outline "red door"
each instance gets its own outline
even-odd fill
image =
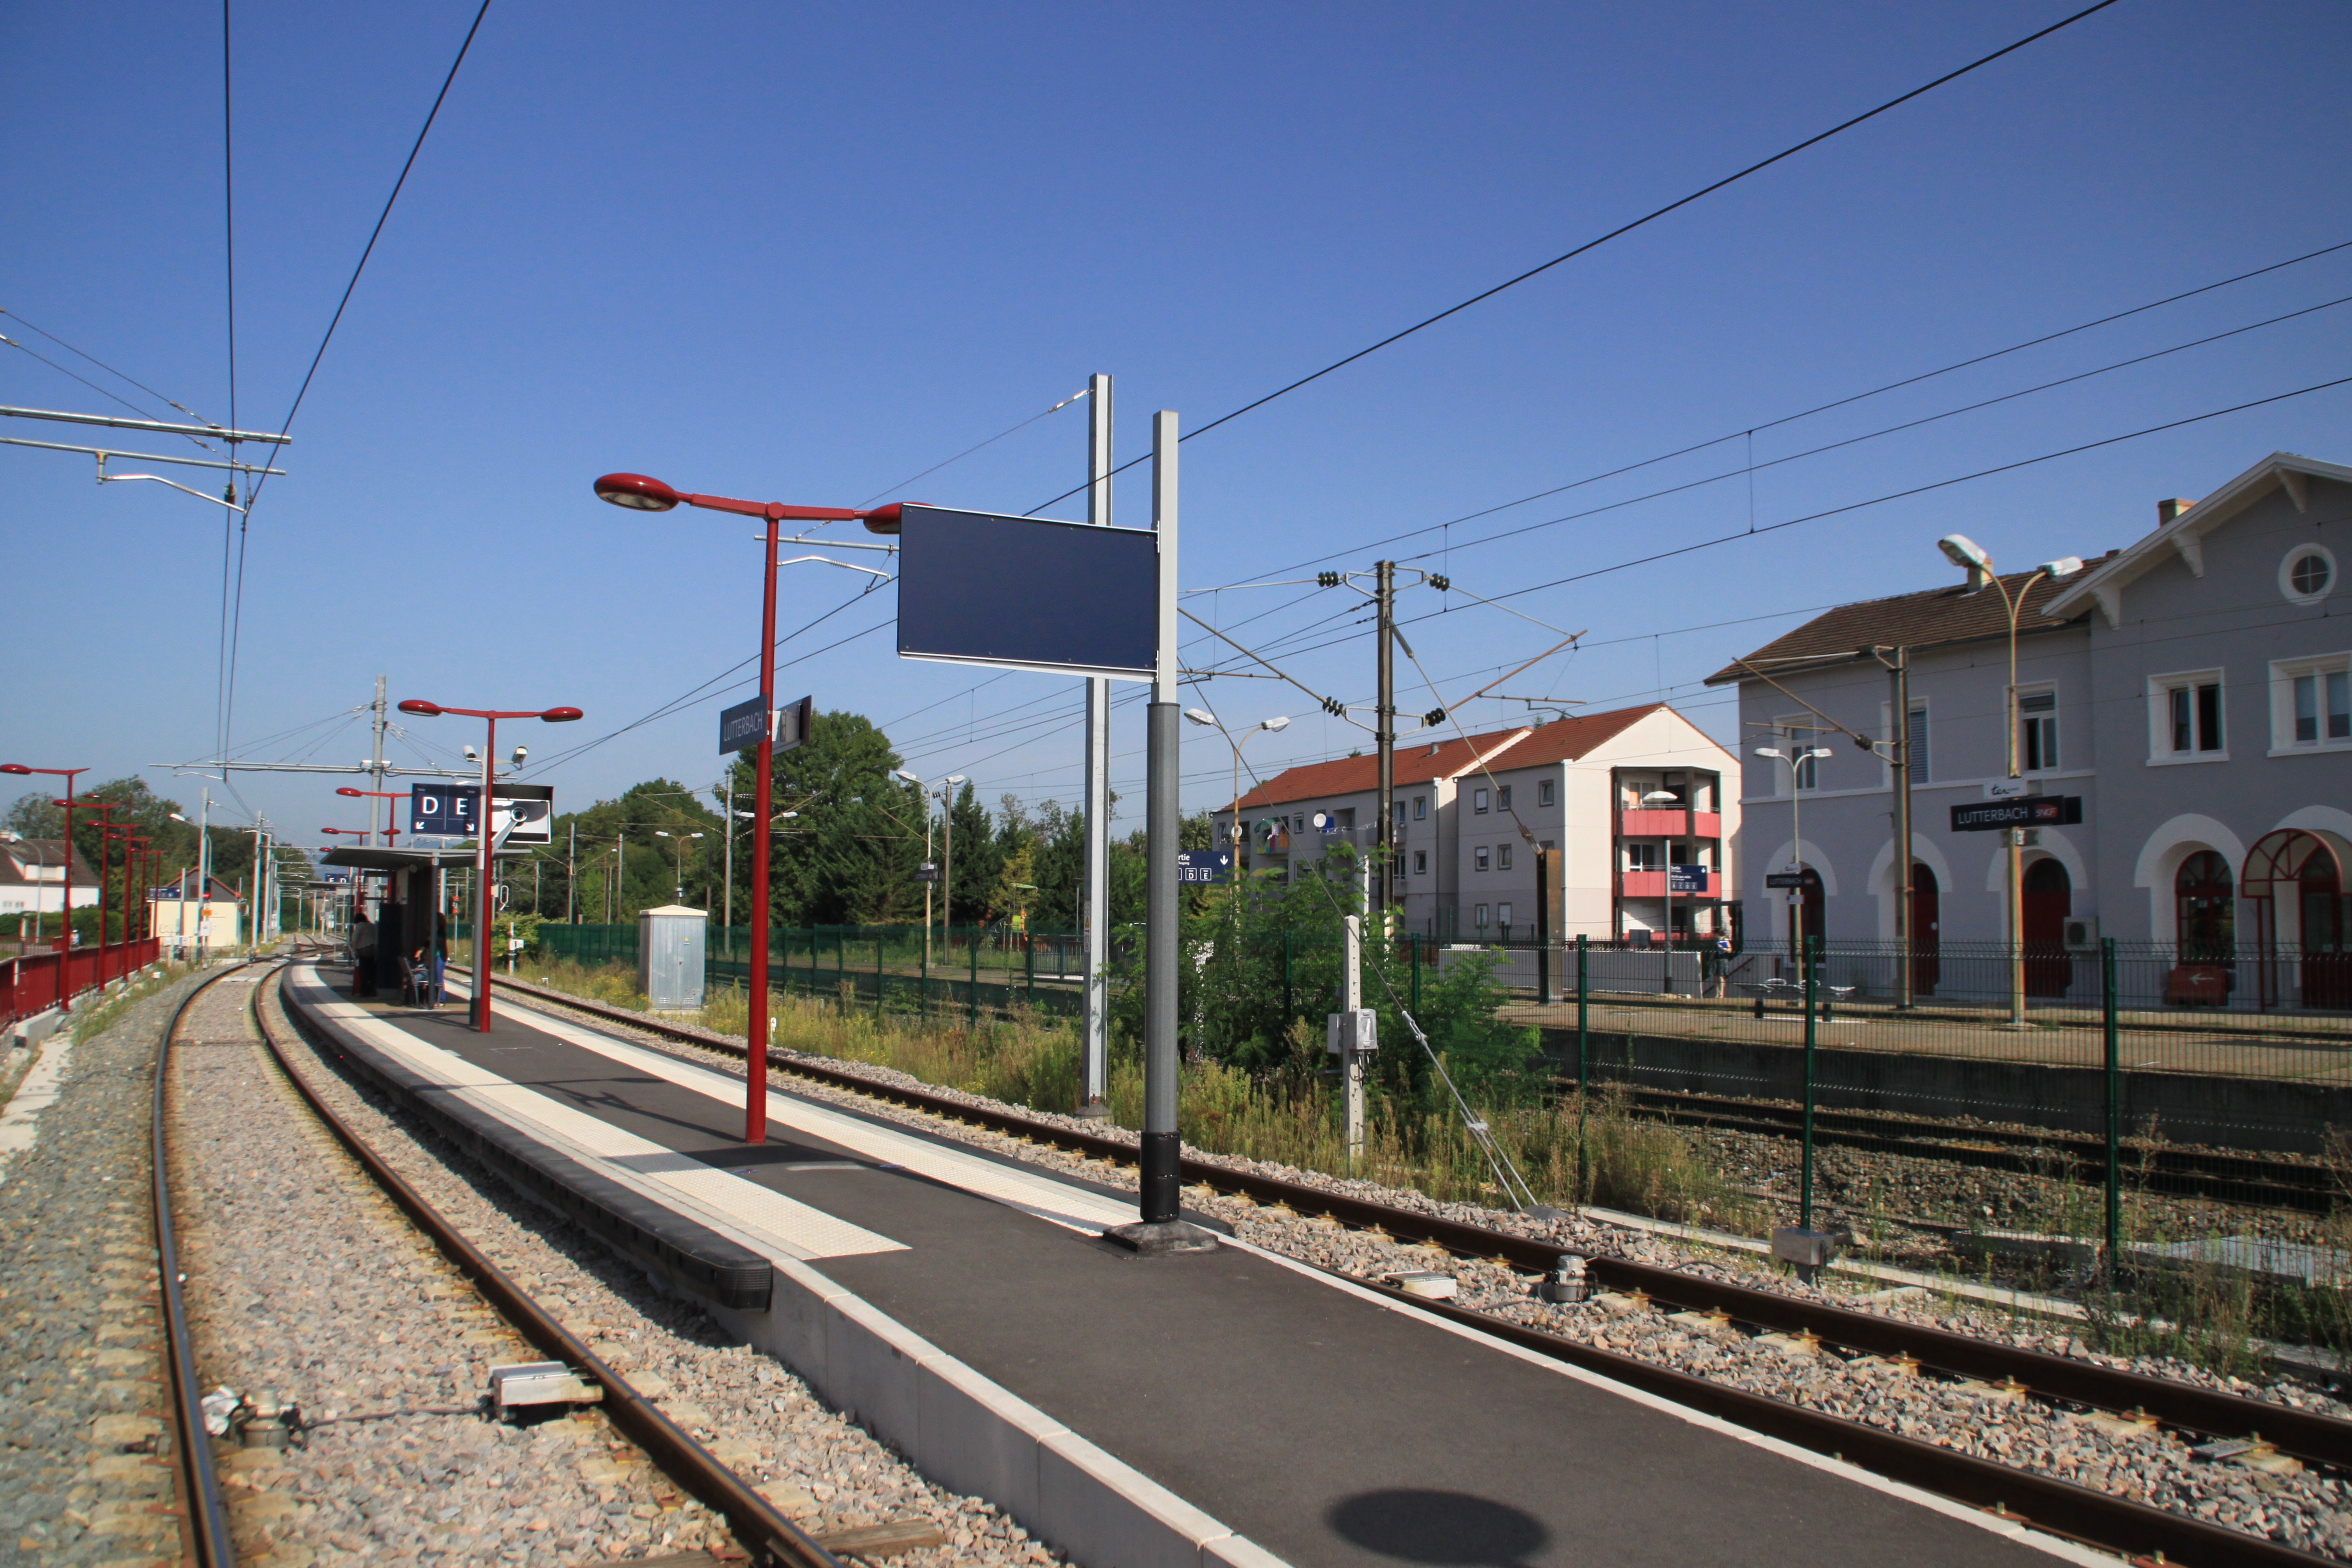
[[[1924,864],[1914,864],[1912,874],[1911,922],[1912,984],[1916,996],[1931,996],[1940,980],[1940,887],[1932,870]]]
[[[2063,946],[2064,923],[2071,911],[2071,882],[2062,862],[2045,857],[2029,866],[2024,873],[2022,908],[2027,995],[2054,998],[2066,996],[2072,977],[2072,964]]]
[[[2352,920],[2352,906],[2341,894],[2337,878],[2316,854],[2306,863],[2299,887],[2301,906],[2301,1001],[2305,1008],[2352,1008],[2352,932],[2345,928]]]

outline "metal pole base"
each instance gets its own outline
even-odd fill
[[[1110,1121],[1111,1112],[1106,1102],[1095,1100],[1080,1104],[1070,1114],[1077,1118],[1091,1120]]]
[[[1145,1257],[1215,1251],[1218,1245],[1217,1234],[1180,1219],[1115,1226],[1103,1232],[1105,1239]]]

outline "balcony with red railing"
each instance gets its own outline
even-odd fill
[[[1618,873],[1618,895],[1622,898],[1664,897],[1668,895],[1668,876],[1664,870],[1637,870]],[[1672,897],[1714,899],[1723,897],[1721,873],[1710,869],[1705,872],[1703,890],[1676,889]]]
[[[1687,811],[1680,808],[1620,810],[1617,833],[1620,837],[1721,839],[1722,835],[1722,819],[1720,813]]]

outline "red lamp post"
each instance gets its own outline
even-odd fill
[[[350,798],[381,798],[389,802],[409,798],[397,792],[367,791],[349,787],[337,787],[335,794]],[[386,808],[387,814],[387,826],[384,831],[387,847],[391,847],[396,830],[395,823],[395,808],[388,804]],[[331,832],[344,830],[324,830]]]
[[[776,593],[780,521],[860,521],[879,515],[896,519],[896,506],[871,511],[784,505],[677,491],[663,482],[643,475],[615,472],[596,479],[593,487],[600,500],[637,511],[662,512],[684,505],[764,519],[767,524],[760,650],[759,690],[763,713],[769,715],[756,751],[755,792],[758,827],[753,846],[752,880],[754,887],[750,961],[745,1142],[757,1144],[765,1141],[768,1014],[770,820],[773,809],[772,792]]]
[[[73,845],[74,779],[89,768],[67,769],[37,768],[11,763],[0,765],[0,774],[19,776],[43,775],[62,776],[68,779],[67,798],[59,803],[65,810],[61,905],[62,942],[57,970],[56,1004],[60,1012],[70,1012],[66,969],[72,943],[71,900]]]
[[[490,822],[496,751],[496,723],[501,719],[537,719],[547,722],[571,722],[584,717],[577,707],[554,707],[543,710],[475,710],[443,706],[413,698],[398,703],[399,712],[417,716],[453,715],[482,718],[488,726],[477,812],[475,947],[473,1014],[477,1032],[491,1032],[491,974],[490,935],[492,857]]]
[[[98,899],[96,976],[102,986],[105,980],[107,941],[107,877],[110,864],[109,849],[113,824],[102,819],[99,830]],[[105,813],[117,808],[115,803],[94,801],[80,802],[80,809]],[[70,808],[75,804],[69,799],[55,802],[58,806]]]

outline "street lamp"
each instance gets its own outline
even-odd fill
[[[397,792],[370,791],[349,787],[338,787],[335,792],[339,796],[350,798],[381,798],[389,802],[410,797]],[[384,830],[387,848],[392,845],[396,831],[395,808],[389,803],[386,808],[387,816],[387,826]]]
[[[90,768],[64,769],[37,768],[12,763],[0,765],[0,774],[19,776],[46,775],[67,777],[66,800],[57,803],[64,807],[64,848],[61,872],[61,928],[65,944],[60,953],[69,955],[72,943],[71,894],[74,851],[73,843],[74,779]],[[56,1005],[61,1014],[70,1012],[66,974],[67,957],[61,956],[58,963]]]
[[[684,850],[684,841],[703,838],[703,833],[673,834],[665,830],[654,830],[654,836],[672,839],[677,851],[675,858],[676,896],[678,903],[683,904],[683,876],[682,861]]]
[[[952,808],[954,788],[966,782],[965,775],[949,775],[941,780],[940,800],[944,847],[941,875],[937,885],[941,890],[942,922],[952,943]],[[924,962],[927,970],[930,960],[930,936],[932,925],[932,883],[925,883],[925,949]],[[908,770],[896,768],[893,775],[916,786],[927,803],[930,796],[923,780]],[[925,859],[929,860],[930,848],[931,818],[926,806],[925,815],[926,840]]]
[[[1997,575],[1990,554],[1964,535],[1950,534],[1937,541],[1944,556],[1970,573],[1969,586],[1974,591],[1989,585],[2001,592],[2008,620],[2008,679],[2005,693],[2006,777],[2013,780],[2020,778],[2018,747],[2020,725],[2017,704],[2017,646],[2020,616],[2027,594],[2042,577],[2061,581],[2082,571],[2085,564],[2080,557],[2065,556],[2037,565],[2014,590]],[[2022,873],[2023,828],[2006,828],[2007,849],[2008,932],[2010,949],[2010,1028],[2025,1029],[2025,960],[2023,952]]]
[[[1237,873],[1240,864],[1239,849],[1242,836],[1238,810],[1238,778],[1242,747],[1256,734],[1262,732],[1277,733],[1287,728],[1291,721],[1287,716],[1278,716],[1264,720],[1243,732],[1237,740],[1215,714],[1195,706],[1184,710],[1185,718],[1196,725],[1216,728],[1227,741],[1232,753],[1232,802],[1228,836]]]
[[[483,719],[487,725],[487,741],[483,749],[480,794],[476,806],[475,951],[473,1012],[476,1031],[487,1034],[491,1029],[491,970],[490,939],[492,847],[490,825],[498,719],[537,719],[547,722],[572,722],[584,717],[581,709],[566,706],[537,710],[476,710],[444,706],[412,698],[398,703],[399,711],[416,716],[456,715]]]
[[[770,838],[764,819],[773,809],[772,784],[774,708],[776,578],[781,521],[860,521],[877,514],[854,509],[799,507],[678,491],[662,481],[640,474],[613,473],[594,480],[595,494],[608,503],[637,511],[666,512],[681,504],[762,519],[766,522],[759,692],[764,724],[757,747],[755,791],[763,829],[754,837],[752,877],[756,890],[752,914],[749,1016],[747,1027],[746,1143],[765,1142],[768,1003]],[[860,571],[873,571],[821,556],[800,557]],[[844,547],[876,547],[842,542]],[[881,509],[894,517],[896,508]]]
[[[1804,868],[1801,832],[1801,783],[1803,766],[1810,761],[1834,755],[1828,747],[1801,748],[1789,753],[1769,746],[1754,748],[1755,756],[1781,761],[1789,766],[1792,809],[1792,846],[1788,870],[1801,874]],[[1792,950],[1798,959],[1801,974],[1804,961],[1802,916],[1805,889],[1801,883],[1790,890]]]

